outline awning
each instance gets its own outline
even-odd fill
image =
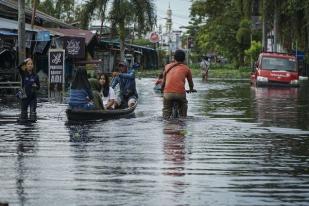
[[[9,19],[3,18],[0,17],[0,29],[15,30],[17,31],[18,29],[18,21],[13,20]],[[33,28],[35,29],[32,29],[30,24],[26,24],[25,26],[25,30],[28,31],[38,31],[40,30]]]
[[[18,28],[18,21],[13,20],[9,19],[1,18],[0,16],[0,31],[5,31],[10,32],[14,34],[15,30],[17,34]],[[30,24],[25,24],[25,30],[28,32],[43,32],[48,31],[53,36],[63,36],[63,34],[58,32],[53,29],[42,27],[34,25],[32,29]]]
[[[72,62],[76,65],[82,65],[91,64],[95,64],[100,65],[98,64],[103,64],[103,61],[99,59],[95,60],[90,60],[78,61]]]
[[[153,52],[157,51],[155,49],[148,47],[142,46],[131,44],[125,44],[126,47],[130,47],[134,49],[136,53],[142,53],[144,51]],[[112,45],[119,48],[120,43],[119,42],[118,40],[111,40],[101,39],[100,42],[110,45]]]
[[[91,41],[96,35],[97,34],[90,32],[92,31],[87,30],[77,29],[69,29],[51,28],[46,28],[50,31],[52,32],[56,32],[61,35],[59,36],[66,37],[81,37],[85,38],[85,42],[87,46]]]
[[[15,33],[10,31],[2,30],[0,28],[0,36],[19,36]]]

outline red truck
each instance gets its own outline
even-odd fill
[[[299,87],[299,74],[297,64],[297,58],[292,55],[282,53],[266,52],[262,52],[259,56],[258,60],[255,65],[255,69],[251,72],[251,84],[258,86],[280,86]]]

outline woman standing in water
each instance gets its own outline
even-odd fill
[[[22,81],[22,87],[23,95],[21,98],[21,110],[20,121],[27,120],[28,118],[28,107],[30,107],[30,121],[34,121],[34,123],[37,119],[36,111],[37,105],[37,92],[40,88],[40,83],[38,75],[33,71],[33,61],[31,58],[27,58],[18,68]]]

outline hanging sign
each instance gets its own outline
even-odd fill
[[[150,42],[154,43],[158,43],[160,39],[160,37],[158,33],[156,32],[151,32],[149,38]]]
[[[67,37],[63,37],[63,48],[64,48],[67,55],[71,58],[85,58],[85,38],[81,37],[75,37],[65,36]]]

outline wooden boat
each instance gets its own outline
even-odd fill
[[[87,120],[98,120],[115,119],[119,118],[128,117],[133,114],[134,111],[137,105],[137,103],[131,107],[122,109],[108,110],[88,110],[72,109],[68,109],[67,108],[66,113],[68,120],[78,121]]]

